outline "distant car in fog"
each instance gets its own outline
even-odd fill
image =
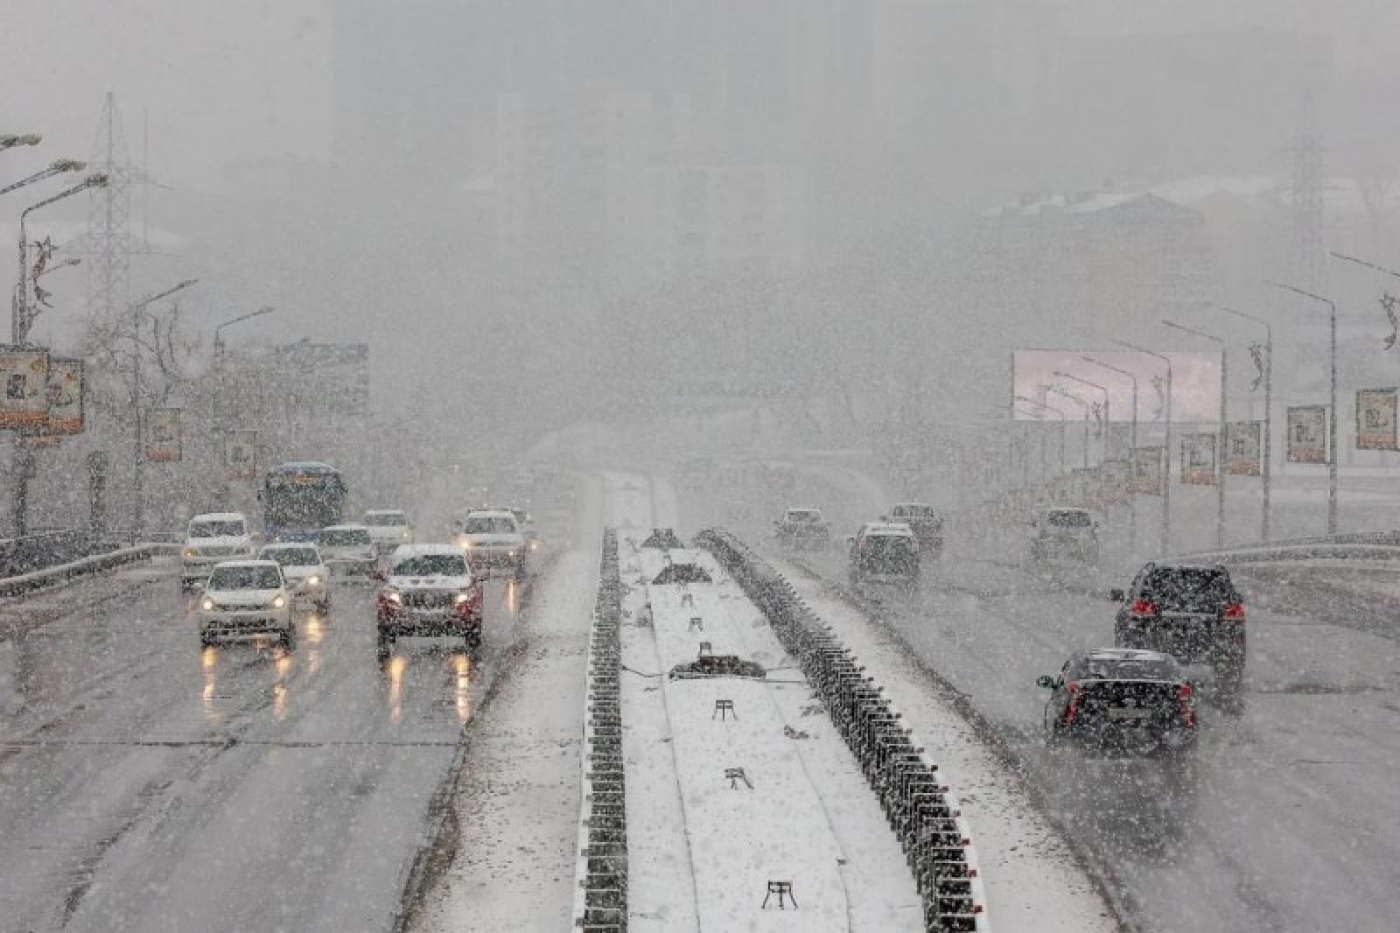
[[[1036,684],[1052,692],[1043,712],[1046,743],[1052,747],[1069,743],[1088,753],[1110,757],[1133,757],[1176,754],[1190,750],[1196,742],[1197,726],[1193,688],[1171,656],[1153,651],[1112,648],[1076,654],[1068,659],[1057,676],[1041,676]]]
[[[271,560],[226,561],[216,565],[211,572],[198,605],[199,634],[201,643],[206,646],[231,637],[265,634],[272,634],[287,648],[293,647],[294,629],[291,613],[292,597],[279,564]]]
[[[314,544],[291,542],[266,544],[259,553],[259,559],[276,561],[281,568],[289,590],[293,596],[312,602],[317,611],[323,614],[329,611],[331,598],[329,581],[330,571]]]
[[[919,541],[921,554],[925,558],[938,558],[941,554],[944,544],[944,521],[942,515],[930,505],[919,503],[899,503],[891,507],[889,514],[890,521],[908,524]]]
[[[377,640],[379,657],[387,656],[396,639],[407,636],[445,636],[463,638],[466,650],[474,652],[480,646],[483,611],[483,592],[480,582],[475,579],[461,549],[452,545],[415,544],[401,546],[390,556],[386,570],[378,575],[383,583],[377,598]]]
[[[849,578],[852,585],[858,588],[866,584],[896,584],[910,589],[917,585],[921,574],[919,542],[912,529],[905,523],[877,522],[865,524],[855,536],[850,539],[849,566]]]
[[[1225,567],[1184,562],[1151,562],[1144,566],[1134,578],[1127,591],[1112,589],[1111,598],[1120,604],[1115,617],[1115,644],[1121,647],[1150,649],[1170,654],[1183,664],[1209,664],[1214,673],[1216,695],[1227,703],[1237,700],[1241,690],[1246,657],[1246,614],[1242,599]]]
[[[375,509],[364,512],[363,521],[379,554],[388,554],[398,547],[413,542],[413,530],[405,511],[393,509]]]
[[[791,508],[784,511],[781,517],[775,521],[775,537],[778,544],[795,550],[804,548],[825,549],[830,543],[830,529],[820,510],[813,508]]]
[[[473,571],[489,576],[497,574],[523,577],[526,567],[526,543],[515,515],[508,509],[470,511],[454,519],[454,541],[464,552]]]
[[[359,524],[341,524],[321,529],[316,536],[316,544],[326,564],[330,567],[333,576],[356,576],[368,579],[374,571],[377,558],[377,551],[367,527]]]
[[[251,558],[255,551],[251,527],[245,514],[237,512],[199,514],[193,517],[188,524],[186,537],[181,550],[181,568],[180,577],[182,591],[203,583],[217,563],[237,558]]]
[[[1031,522],[1030,558],[1034,565],[1054,560],[1067,560],[1093,565],[1098,564],[1100,553],[1098,534],[1098,522],[1090,510],[1077,507],[1055,507],[1039,510]]]

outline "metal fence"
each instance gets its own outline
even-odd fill
[[[59,565],[70,563],[104,549],[103,543],[86,531],[66,529],[51,529],[16,538],[0,539],[0,578],[17,576]]]
[[[735,537],[722,530],[707,530],[696,537],[695,545],[710,551],[740,584],[749,598],[763,611],[786,649],[797,661],[857,760],[901,843],[923,901],[926,930],[942,933],[988,930],[988,919],[970,831],[949,797],[949,788],[941,782],[937,767],[906,727],[900,714],[835,635],[807,608],[789,582]]]
[[[620,684],[621,648],[620,638],[622,590],[616,530],[608,529],[604,532],[598,593],[589,648],[587,678],[587,713],[584,730],[583,789],[579,833],[579,856],[576,871],[578,885],[574,907],[574,927],[589,933],[624,933],[627,928],[627,892],[628,872]]]

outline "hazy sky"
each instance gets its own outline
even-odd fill
[[[152,176],[177,188],[209,180],[224,160],[289,152],[312,156],[323,155],[329,133],[329,49],[331,0],[45,0],[41,3],[0,0],[0,86],[6,90],[0,113],[0,132],[42,132],[46,141],[36,154],[7,154],[6,170],[23,158],[90,157],[105,91],[116,93],[133,157],[140,159],[143,111],[149,115]]]

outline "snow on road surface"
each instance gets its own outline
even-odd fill
[[[861,772],[796,670],[774,670],[770,682],[729,677],[673,680],[658,676],[696,658],[701,641],[715,654],[731,653],[776,668],[792,668],[766,621],[708,553],[640,548],[656,517],[670,518],[670,493],[643,479],[612,477],[622,514],[631,520],[619,533],[623,577],[630,591],[624,602],[624,662],[634,670],[624,680],[624,751],[627,759],[631,918],[634,929],[921,930],[922,906],[899,846]],[[669,562],[697,564],[716,582],[685,585],[651,583]],[[768,881],[789,881],[798,906],[779,909],[776,895],[763,907]],[[743,777],[726,777],[731,768],[743,768]],[[716,706],[721,699],[732,702],[732,712]]]
[[[942,692],[935,688],[906,649],[883,628],[834,592],[830,587],[798,568],[774,558],[773,565],[787,577],[819,618],[826,622],[885,691],[929,749],[975,835],[990,919],[999,929],[1027,928],[1088,931],[1117,929],[1117,923],[1100,890],[1053,827],[1035,808],[1019,776],[987,748],[982,739]]]

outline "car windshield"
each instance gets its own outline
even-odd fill
[[[275,589],[281,586],[282,580],[277,568],[268,566],[226,566],[215,568],[210,577],[208,587],[212,590],[228,591],[233,590],[266,590]]]
[[[380,512],[382,513],[366,513],[363,524],[373,527],[383,527],[402,526],[407,524],[406,516],[402,513]]]
[[[394,564],[389,573],[394,576],[465,576],[469,573],[464,556],[449,554],[427,554],[408,557]]]
[[[338,529],[336,530],[324,530],[318,534],[317,541],[321,546],[334,547],[347,547],[361,545],[367,545],[372,542],[366,529]]]
[[[313,566],[319,563],[319,554],[315,548],[307,547],[281,547],[264,549],[259,557],[276,561],[280,566]]]
[[[238,537],[246,534],[246,527],[243,522],[235,520],[212,520],[208,521],[199,521],[191,523],[188,530],[188,535],[191,539],[223,537]]]
[[[465,531],[469,534],[504,534],[516,532],[516,525],[512,518],[504,516],[492,516],[474,515],[467,518],[465,524]]]
[[[1050,526],[1065,528],[1078,528],[1089,527],[1092,523],[1090,515],[1086,512],[1075,510],[1061,510],[1048,513],[1047,522]]]

